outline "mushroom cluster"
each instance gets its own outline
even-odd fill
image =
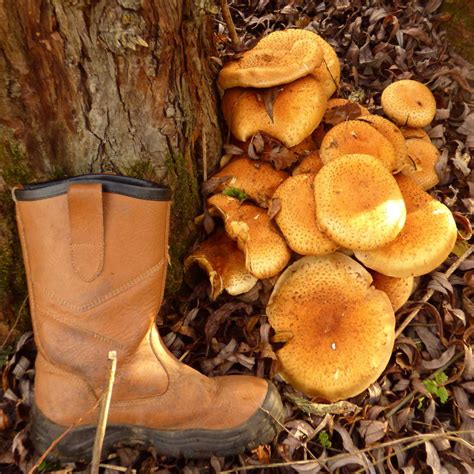
[[[436,109],[435,99],[427,87],[413,80],[399,80],[382,91],[381,104],[386,117],[374,115],[358,103],[330,96],[339,88],[340,64],[333,48],[318,35],[308,30],[292,29],[271,33],[236,60],[228,62],[220,72],[219,86],[223,92],[222,104],[223,114],[233,138],[233,157],[221,161],[221,168],[215,175],[214,195],[207,199],[208,212],[223,219],[223,228],[200,244],[185,260],[186,269],[196,263],[208,273],[211,284],[211,297],[216,299],[223,290],[234,296],[248,291],[258,280],[273,278],[276,282],[266,310],[270,323],[277,333],[292,335],[277,353],[279,372],[286,381],[307,394],[332,402],[359,394],[378,378],[387,366],[393,349],[395,329],[394,313],[407,301],[414,287],[414,277],[431,272],[447,258],[456,243],[457,229],[451,211],[425,191],[439,183],[435,168],[439,153],[423,129],[433,120]]]

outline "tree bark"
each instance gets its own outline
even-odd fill
[[[214,56],[212,2],[208,0],[0,0],[0,184],[4,188],[0,211],[4,217],[0,230],[0,288],[4,312],[14,302],[19,305],[26,291],[21,274],[21,259],[15,233],[9,188],[19,182],[56,178],[92,172],[111,172],[153,180],[171,186],[174,194],[170,251],[173,263],[169,272],[168,288],[172,291],[179,287],[181,271],[180,261],[193,233],[193,219],[199,206],[198,182],[205,168],[213,168],[220,154],[221,142],[214,85],[215,67],[210,57]]]

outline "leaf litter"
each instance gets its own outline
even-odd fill
[[[344,0],[313,2],[298,0],[236,0],[228,2],[242,44],[238,53],[232,46],[222,17],[216,17],[216,39],[221,61],[225,62],[254,45],[259,38],[272,31],[290,27],[307,28],[317,32],[329,42],[344,61],[340,87],[335,96],[357,100],[372,113],[380,112],[380,93],[392,80],[412,78],[427,83],[437,99],[437,115],[428,133],[441,152],[439,167],[440,183],[432,193],[460,216],[464,245],[432,274],[422,277],[412,299],[396,314],[399,326],[415,306],[419,311],[398,336],[392,358],[384,374],[371,389],[352,399],[331,404],[310,399],[283,382],[276,372],[275,353],[279,346],[265,316],[265,307],[274,284],[274,279],[261,281],[247,294],[234,298],[222,294],[214,303],[208,298],[207,281],[202,281],[175,297],[165,300],[157,322],[165,342],[176,356],[207,375],[252,374],[272,379],[281,393],[286,412],[285,427],[273,444],[236,457],[190,461],[169,458],[135,448],[120,448],[109,456],[107,464],[139,472],[182,473],[263,471],[264,465],[276,472],[402,472],[471,473],[474,460],[474,409],[471,401],[474,390],[474,359],[472,347],[474,308],[474,255],[469,255],[448,278],[444,272],[471,247],[474,192],[472,150],[474,146],[473,67],[450,49],[443,24],[451,20],[450,14],[440,11],[441,0],[420,1]],[[27,429],[32,398],[35,349],[31,334],[25,334],[18,342],[4,368],[0,409],[0,472],[5,473],[26,472],[35,463]],[[289,150],[259,134],[251,141],[248,151],[227,143],[224,152],[230,156],[247,152],[252,159],[261,159],[266,144],[270,143],[275,165],[283,167],[292,158]],[[332,111],[327,120],[336,123],[358,113],[354,107],[346,107]],[[277,91],[262,91],[262,99],[270,116]],[[202,194],[206,196],[222,183],[211,179],[203,185]],[[43,470],[68,472],[68,466],[43,465]],[[272,218],[279,211],[279,205],[276,201],[269,211]],[[207,230],[212,232],[212,217],[205,214]],[[87,466],[71,465],[75,472],[85,472]],[[422,299],[429,292],[433,292],[429,302]]]

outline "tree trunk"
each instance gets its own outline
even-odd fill
[[[8,309],[20,304],[27,292],[22,275],[22,262],[15,232],[10,187],[25,181],[50,179],[92,172],[112,172],[167,183],[173,190],[172,236],[170,248],[172,263],[169,273],[168,289],[173,291],[180,285],[182,271],[180,261],[193,233],[193,220],[199,205],[198,180],[219,158],[221,143],[214,86],[215,68],[209,58],[214,55],[212,0],[23,0],[0,0],[0,164],[2,195],[0,203],[3,219],[0,228],[0,293],[4,314],[8,315]]]

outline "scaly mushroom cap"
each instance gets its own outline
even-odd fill
[[[222,106],[224,117],[233,135],[240,141],[245,141],[259,131],[263,132],[279,140],[288,148],[298,144],[311,134],[321,121],[326,105],[326,98],[319,82],[310,75],[289,84],[282,86],[282,90],[278,94],[273,105],[273,122],[269,116],[263,102],[259,97],[258,90],[235,88],[226,91],[222,100]]]
[[[294,176],[305,173],[309,173],[314,175],[318,173],[323,166],[324,165],[321,159],[318,151],[314,151],[302,159],[300,163],[294,168],[292,174]]]
[[[220,231],[213,234],[199,245],[185,260],[184,267],[186,272],[194,263],[207,272],[210,280],[211,288],[211,299],[215,300],[225,289],[231,295],[238,295],[246,292],[253,288],[257,281],[255,277],[249,273],[245,267],[245,260],[244,255],[239,249],[236,243],[231,239],[227,235],[224,231]]]
[[[316,78],[320,83],[328,99],[339,87],[341,70],[339,59],[333,47],[318,35],[317,35],[317,41],[322,51],[323,57],[321,65],[312,72],[312,76]]]
[[[395,324],[394,312],[388,297],[382,292],[370,286],[372,279],[369,273],[356,261],[340,253],[334,253],[323,257],[303,257],[287,268],[278,279],[271,296],[266,310],[270,323],[276,332],[291,332],[293,336],[277,354],[280,373],[287,382],[312,397],[319,397],[332,402],[359,394],[376,381],[386,367],[393,349]]]
[[[240,59],[226,63],[220,72],[218,82],[219,86],[223,89],[238,87],[245,87],[266,88],[289,83],[309,74],[323,62],[323,51],[320,45],[319,36],[311,31],[299,29],[289,29],[289,30],[273,32],[260,40],[254,48],[243,53]]]
[[[326,164],[315,177],[314,186],[317,219],[320,227],[330,238],[343,247],[355,250],[370,249],[375,249],[385,245],[395,239],[402,229],[405,222],[406,213],[405,204],[395,179],[379,160],[369,155],[355,154],[340,157]]]
[[[395,312],[403,306],[408,300],[414,289],[414,277],[402,278],[394,278],[377,272],[373,272],[373,284],[377,289],[386,293],[392,305]]]
[[[429,136],[422,128],[404,127],[400,127],[400,130],[406,140],[414,138],[419,139],[429,142],[427,143],[431,143],[431,140]]]
[[[408,176],[398,175],[396,179],[405,200],[407,211],[406,225],[394,241],[383,247],[372,251],[355,252],[355,256],[367,267],[389,276],[403,278],[422,275],[430,272],[440,265],[448,256],[456,243],[457,235],[457,228],[451,212],[446,206],[433,198]]]
[[[289,246],[292,250],[302,255],[324,255],[333,252],[337,249],[338,245],[322,232],[317,223],[316,218],[316,208],[314,198],[313,183],[314,175],[310,174],[298,174],[300,175],[290,177],[281,184],[274,194],[274,198],[279,199],[281,205],[280,210],[275,219]]]
[[[289,175],[283,171],[277,171],[269,163],[258,160],[252,160],[248,158],[238,158],[233,160],[213,176],[220,177],[231,176],[231,179],[219,186],[218,190],[221,191],[227,187],[234,187],[243,191],[247,196],[258,204],[263,207],[267,207],[269,201],[277,188]]]
[[[431,123],[436,113],[436,102],[434,97],[428,87],[418,81],[410,80],[401,80],[388,85],[382,93],[381,102],[384,113],[392,120],[399,125],[413,127],[424,127]]]
[[[394,147],[385,137],[369,124],[358,120],[350,120],[336,125],[327,132],[322,141],[320,149],[320,154],[322,161],[326,164],[338,157],[350,154],[366,154],[376,157],[389,171],[393,170],[396,164],[396,155]]]
[[[394,147],[396,158],[393,172],[398,172],[402,170],[407,163],[407,150],[404,136],[398,127],[388,120],[380,116],[374,115],[360,117],[358,120],[368,123],[387,139]]]
[[[440,182],[435,167],[439,158],[439,153],[437,149],[433,144],[422,139],[408,139],[406,143],[409,159],[406,165],[402,170],[403,174],[412,178],[415,182],[421,186],[423,190],[427,190],[435,186]]]
[[[284,239],[278,232],[274,225],[270,220],[265,210],[250,204],[241,204],[239,200],[220,194],[208,198],[208,205],[216,210],[223,218],[227,234],[233,239],[237,241],[238,246],[245,254],[245,268],[258,279],[268,278],[276,275],[282,271],[288,262],[291,255]]]

